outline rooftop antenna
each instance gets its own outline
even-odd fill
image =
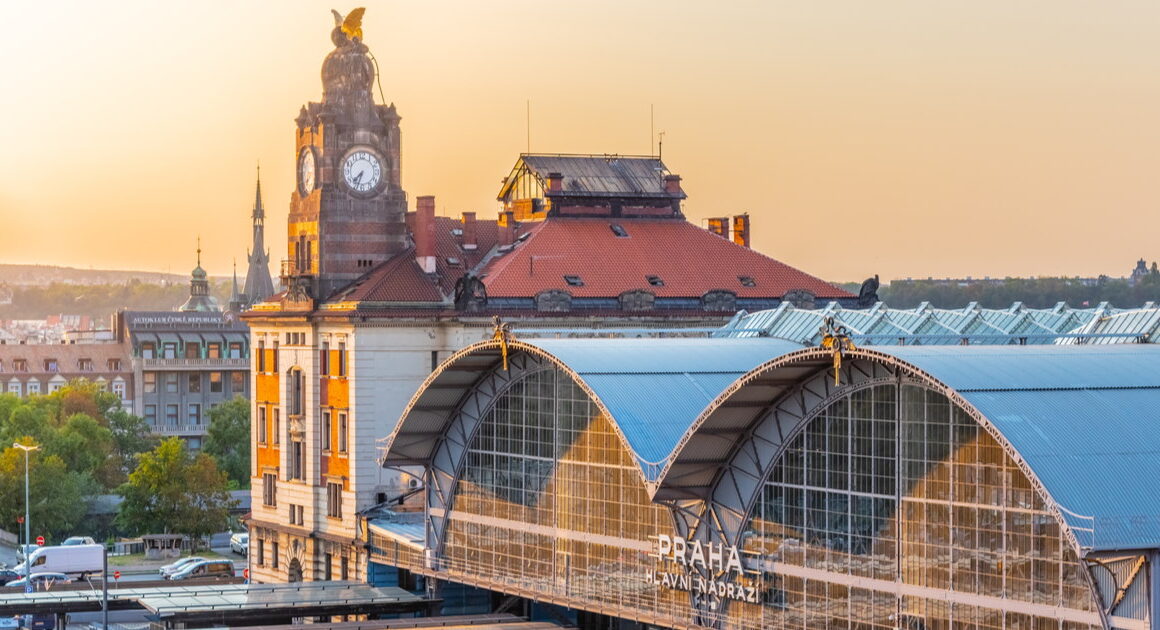
[[[661,131],[657,134],[658,136],[658,146],[657,155],[658,159],[661,159],[663,155],[663,139],[666,131]]]

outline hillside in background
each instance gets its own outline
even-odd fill
[[[11,304],[0,304],[0,320],[21,319],[43,319],[51,315],[87,315],[93,318],[99,328],[107,328],[112,314],[121,309],[171,311],[186,301],[189,295],[188,283],[153,284],[136,280],[115,284],[68,284],[59,282],[44,286],[11,286]],[[224,306],[228,300],[231,287],[229,281],[219,279],[211,281],[211,294]]]
[[[16,264],[0,264],[0,285],[6,284],[13,288],[21,286],[38,286],[45,287],[54,283],[89,285],[109,285],[124,284],[133,280],[150,284],[188,284],[189,275],[155,272],[115,270],[85,269],[46,265]]]

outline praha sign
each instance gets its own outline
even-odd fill
[[[650,556],[665,564],[669,563],[685,567],[686,571],[650,571],[646,576],[646,582],[673,589],[714,596],[720,599],[736,600],[756,604],[760,602],[756,587],[739,584],[734,581],[741,574],[758,572],[745,570],[741,564],[739,551],[736,547],[698,541],[690,542],[683,538],[661,534],[656,537],[656,550]],[[698,570],[705,574],[718,576],[713,578],[707,578],[696,574]]]

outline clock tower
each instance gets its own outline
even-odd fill
[[[288,224],[288,250],[282,273],[292,298],[314,300],[325,298],[408,246],[405,218],[407,199],[400,180],[400,119],[394,105],[375,104],[372,89],[376,82],[376,65],[362,41],[361,10],[343,20],[336,14],[337,25],[330,36],[336,47],[322,62],[323,99],[303,106],[295,122],[296,187],[291,196]]]

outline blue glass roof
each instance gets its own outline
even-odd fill
[[[803,347],[799,344],[777,339],[686,339],[620,338],[607,340],[581,339],[531,339],[523,341],[553,355],[578,374],[608,409],[649,480],[655,480],[660,465],[666,459],[703,409],[731,384],[743,375],[769,359]]]
[[[956,391],[992,423],[1025,460],[1058,504],[1074,514],[1065,514],[1081,543],[1096,549],[1160,548],[1160,495],[1155,489],[1160,473],[1160,348],[1152,344],[1089,345],[929,347],[909,346],[873,348],[913,364]]]

